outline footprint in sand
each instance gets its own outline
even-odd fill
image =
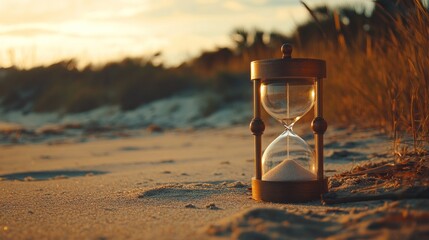
[[[150,198],[154,198],[160,200],[164,200],[169,201],[173,199],[179,201],[187,201],[204,198],[208,197],[213,194],[220,192],[214,189],[186,189],[178,187],[161,186],[161,187],[153,189],[149,189],[138,196],[138,198],[146,199]]]
[[[117,150],[122,151],[135,151],[152,150],[162,148],[159,146],[151,146],[147,147],[137,146],[124,146],[120,148]]]
[[[40,154],[39,159],[44,160],[52,160],[54,157],[50,155],[41,155]]]
[[[237,191],[242,192],[246,190],[247,185],[241,182],[236,182],[216,182],[215,184],[211,183],[204,183],[182,184],[175,184],[165,185],[149,189],[145,191],[138,195],[138,198],[145,199],[153,199],[169,201],[173,200],[180,201],[187,201],[199,199],[209,198],[213,195],[217,194],[221,194],[225,192]]]
[[[368,159],[367,155],[359,152],[355,152],[346,150],[342,150],[340,151],[332,151],[329,153],[327,153],[326,160],[329,161],[329,160],[334,161],[355,161],[364,160]]]
[[[326,144],[325,143],[325,148],[330,148],[339,149],[337,148],[343,149],[347,149],[359,147],[365,147],[367,144],[364,142],[358,142],[354,141],[344,142],[333,141]]]
[[[175,160],[171,159],[166,159],[168,160],[163,160],[150,162],[153,164],[172,164],[176,162]]]
[[[136,151],[142,150],[146,149],[142,147],[130,146],[125,146],[123,147],[122,147],[118,150],[123,151]]]
[[[23,172],[1,175],[0,174],[0,178],[4,180],[8,180],[31,181],[54,180],[69,178],[75,177],[90,176],[104,174],[108,172],[97,171],[93,171],[87,170],[88,171],[76,170],[58,170],[56,171],[43,171],[27,172]]]

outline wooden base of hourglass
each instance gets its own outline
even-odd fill
[[[321,194],[328,193],[328,187],[327,178],[322,180],[302,181],[291,181],[287,182],[269,181],[265,181],[254,178],[252,180],[252,198],[259,201],[262,201],[278,203],[288,203],[307,202],[321,199]]]

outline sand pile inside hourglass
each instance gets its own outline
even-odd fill
[[[314,180],[316,179],[316,175],[302,166],[294,160],[285,160],[262,176],[262,180],[267,181],[299,181]]]

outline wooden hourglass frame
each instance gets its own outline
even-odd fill
[[[323,117],[323,102],[322,79],[326,77],[326,61],[315,59],[291,58],[292,48],[290,44],[284,44],[281,49],[283,55],[282,59],[271,59],[251,61],[251,80],[253,81],[254,109],[254,117],[250,124],[250,129],[254,136],[255,155],[254,158],[255,175],[252,179],[252,196],[254,200],[284,203],[295,202],[305,202],[320,199],[321,194],[328,192],[327,179],[324,175],[323,158],[323,135],[327,128],[327,124]],[[265,125],[261,118],[261,84],[271,81],[285,81],[289,78],[300,78],[304,79],[313,78],[315,87],[314,119],[311,124],[315,140],[315,156],[316,178],[312,180],[284,181],[270,181],[262,180],[262,152],[261,141],[262,135],[265,129]]]

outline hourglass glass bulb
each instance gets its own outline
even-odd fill
[[[287,129],[268,146],[264,153],[262,158],[263,170],[262,180],[271,181],[288,181],[309,180],[313,180],[316,178],[315,171],[315,165],[313,151],[305,141],[297,135],[292,132],[291,130]]]
[[[282,123],[287,128],[291,128],[296,121],[297,121],[310,110],[314,103],[315,96],[313,84],[314,80],[311,78],[290,78],[283,81],[275,81],[271,82],[269,81],[261,85],[261,101],[264,108],[270,115]]]
[[[267,147],[262,157],[263,172],[262,176],[262,180],[269,181],[291,181],[312,180],[316,179],[313,152],[306,142],[294,133],[292,128],[295,123],[312,108],[315,99],[314,86],[314,78],[287,78],[268,81],[264,82],[261,87],[261,102],[266,111],[285,126],[286,130]]]

